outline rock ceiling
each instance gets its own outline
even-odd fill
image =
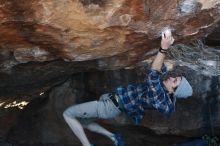
[[[133,58],[139,56],[152,48],[151,44],[157,40],[160,34],[160,30],[165,26],[169,26],[175,30],[174,35],[178,41],[184,37],[189,40],[193,37],[203,37],[216,27],[220,18],[219,1],[215,0],[203,1],[205,0],[186,0],[182,1],[170,0],[161,0],[157,1],[153,0],[146,0],[142,1],[136,0],[103,0],[101,1],[93,0],[31,0],[27,1],[23,0],[19,1],[11,0],[2,0],[0,6],[0,33],[1,35],[0,42],[2,50],[7,49],[13,53],[17,61],[23,63],[31,61],[49,61],[58,58],[70,61],[82,61],[89,60],[117,55],[134,50],[131,54]]]
[[[46,84],[52,85],[64,80],[69,75],[81,69],[95,68],[100,69],[112,69],[121,68],[135,64],[140,61],[148,59],[159,45],[160,39],[160,32],[164,27],[169,26],[172,30],[177,43],[188,43],[194,40],[203,38],[219,28],[220,23],[220,1],[216,0],[113,0],[18,0],[0,0],[0,74],[1,88],[0,93],[10,93],[12,89],[19,89],[18,92],[31,88],[30,90],[35,89],[32,85],[36,86],[36,88],[41,87]]]

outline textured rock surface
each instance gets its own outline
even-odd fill
[[[137,79],[132,72],[127,72],[123,70],[118,73],[112,71],[113,75],[105,74],[107,77],[93,75],[90,82],[83,79],[90,78],[86,75],[77,78],[83,80],[84,84],[80,82],[76,85],[81,85],[80,90],[74,84],[73,91],[67,91],[63,93],[64,90],[70,90],[68,86],[57,93],[52,92],[47,104],[47,98],[39,95],[43,92],[47,93],[51,88],[65,82],[73,74],[83,71],[90,71],[92,77],[92,72],[96,73],[95,69],[104,70],[126,68],[133,68],[143,63],[149,62],[159,46],[161,29],[167,26],[172,28],[175,39],[177,43],[192,43],[194,40],[206,38],[206,42],[210,45],[219,46],[220,14],[220,0],[146,0],[142,1],[138,0],[27,0],[0,0],[0,7],[0,107],[3,102],[9,102],[15,99],[32,101],[33,105],[28,108],[20,118],[17,124],[10,132],[7,136],[9,130],[17,122],[17,118],[22,112],[15,111],[7,109],[1,110],[0,117],[0,142],[6,138],[12,142],[16,142],[20,140],[25,143],[42,142],[66,142],[70,143],[73,141],[77,144],[77,140],[71,137],[71,131],[66,132],[67,128],[63,124],[60,115],[65,106],[70,102],[78,102],[86,100],[92,100],[91,95],[96,96],[113,89],[116,85]],[[203,129],[192,131],[206,126],[210,129],[209,116],[207,107],[213,107],[210,109],[214,116],[212,125],[219,126],[219,111],[217,110],[219,106],[219,85],[214,85],[215,81],[219,84],[219,77],[213,76],[206,68],[206,76],[198,77],[194,75],[192,81],[200,84],[194,84],[194,88],[199,89],[194,98],[186,101],[180,101],[179,107],[174,115],[169,120],[156,113],[148,112],[145,120],[141,125],[152,129],[158,133],[164,133],[197,136],[204,133]],[[206,60],[205,64],[209,64],[213,54],[217,57],[213,65],[219,69],[219,51],[217,47],[212,52],[202,54]],[[204,73],[203,66],[197,67],[194,63],[190,63],[180,60],[179,64],[190,67],[195,70],[187,73],[192,74]],[[139,129],[119,128],[125,133],[134,132]],[[145,132],[136,140],[145,143],[143,139]],[[128,119],[118,118],[119,122],[126,123]],[[188,54],[184,56],[187,59],[192,59]],[[192,105],[197,108],[188,111]],[[115,83],[107,79],[116,79]],[[73,94],[76,98],[67,98]],[[161,121],[160,126],[154,121]],[[18,126],[24,124],[24,129]],[[33,129],[35,133],[28,133]],[[39,129],[43,126],[45,130]],[[65,140],[62,135],[67,136]],[[171,64],[176,63],[171,60]],[[184,119],[189,119],[183,123]],[[130,136],[127,135],[128,142]],[[25,138],[29,136],[29,141]],[[59,124],[63,126],[59,128]],[[162,143],[166,143],[165,139]],[[167,145],[171,144],[167,141]]]
[[[32,92],[27,87],[31,84],[38,87],[32,87],[34,90],[38,88],[46,88],[43,84],[49,84],[52,79],[54,84],[60,82],[53,79],[55,78],[80,71],[76,69],[69,69],[69,67],[73,68],[71,64],[55,60],[59,59],[70,62],[74,62],[80,65],[79,61],[87,61],[85,68],[112,69],[121,68],[135,64],[152,56],[153,49],[159,47],[159,38],[161,29],[166,26],[170,26],[174,31],[174,36],[177,42],[191,42],[195,39],[203,38],[214,30],[219,29],[220,11],[218,0],[212,0],[208,1],[200,0],[183,0],[179,1],[173,0],[162,0],[158,1],[150,0],[141,1],[137,0],[104,0],[100,1],[92,0],[31,0],[27,1],[23,0],[19,1],[13,0],[2,0],[0,4],[0,72],[1,90],[2,96],[8,95],[12,89],[16,89],[13,94],[24,94],[24,87],[27,92]],[[96,60],[89,64],[88,60]],[[68,64],[66,67],[62,65]]]
[[[37,0],[21,1],[9,0],[11,1],[2,0],[0,10],[0,40],[1,50],[8,50],[12,53],[18,63],[23,63],[31,61],[49,61],[58,58],[70,61],[82,61],[113,56],[118,56],[122,53],[128,52],[123,56],[123,60],[128,63],[132,63],[132,61],[137,61],[137,58],[142,59],[145,53],[155,47],[154,45],[157,44],[161,29],[165,26],[169,26],[175,30],[174,35],[177,40],[183,40],[188,41],[197,38],[203,37],[211,32],[217,26],[220,18],[219,1],[215,0],[206,1],[202,0],[184,0],[180,1],[172,0],[162,0],[158,1],[150,0],[143,1],[135,0],[104,0],[100,1],[92,0]],[[127,63],[121,63],[120,66],[125,66]],[[129,60],[125,59],[129,56]]]
[[[174,32],[173,32],[176,42],[185,42],[189,43],[196,39],[203,38],[214,31],[219,32],[220,9],[218,0],[211,0],[207,1],[201,0],[182,0],[178,1],[174,0],[158,0],[160,1],[148,0],[143,1],[135,0],[103,0],[101,1],[91,0],[31,0],[27,1],[23,0],[19,1],[13,0],[1,0],[0,5],[0,80],[1,84],[0,89],[0,96],[7,96],[31,93],[36,90],[43,90],[60,82],[66,76],[84,69],[95,68],[103,70],[121,68],[133,65],[154,55],[155,49],[159,47],[159,38],[161,29],[166,26],[170,26]],[[73,64],[77,64],[81,69],[75,67]]]
[[[212,46],[218,46],[219,48],[220,44],[220,29],[216,29],[214,32],[207,36],[206,40],[206,44]]]

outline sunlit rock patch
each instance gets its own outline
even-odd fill
[[[23,101],[14,101],[11,103],[4,103],[6,102],[0,103],[1,106],[0,107],[3,106],[5,109],[10,108],[15,108],[16,107],[22,110],[25,106],[27,106],[29,102]]]

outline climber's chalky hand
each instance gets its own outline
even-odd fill
[[[163,49],[167,49],[171,46],[169,45],[172,45],[174,41],[174,38],[173,37],[170,29],[167,29],[162,32],[162,33],[161,48]]]

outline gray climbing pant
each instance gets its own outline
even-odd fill
[[[93,101],[75,105],[73,105],[66,109],[63,114],[66,116],[73,118],[75,118],[79,120],[81,124],[86,125],[98,119],[110,119],[115,117],[121,113],[121,112],[114,104],[110,98],[109,99],[110,94],[103,94],[98,101]]]

